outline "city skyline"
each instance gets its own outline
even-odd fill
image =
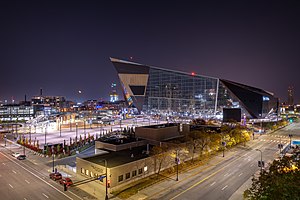
[[[25,94],[29,97],[39,94],[39,89],[43,88],[45,95],[65,96],[69,100],[84,99],[96,99],[103,98],[108,100],[111,89],[110,85],[115,82],[119,85],[117,74],[108,57],[114,57],[159,67],[165,66],[170,69],[188,72],[225,79],[261,88],[274,93],[283,102],[287,102],[287,92],[289,85],[294,87],[294,102],[299,103],[300,95],[297,91],[299,83],[297,72],[300,62],[298,58],[300,50],[299,27],[300,5],[297,1],[279,2],[241,2],[237,1],[188,4],[175,2],[167,3],[108,2],[52,1],[16,1],[3,3],[1,10],[2,23],[3,31],[0,32],[1,44],[0,50],[2,57],[0,62],[2,71],[0,82],[0,101],[9,100],[13,97],[16,101],[23,100]]]

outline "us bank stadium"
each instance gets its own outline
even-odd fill
[[[123,93],[128,106],[137,108],[141,112],[148,114],[160,114],[186,116],[196,116],[212,118],[218,116],[223,116],[224,109],[239,109],[242,115],[251,119],[258,119],[272,117],[278,112],[278,99],[270,92],[254,87],[223,79],[172,70],[158,67],[150,66],[133,62],[114,58],[110,58],[118,74],[123,89]]]

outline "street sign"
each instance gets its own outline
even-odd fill
[[[106,176],[104,175],[102,175],[98,177],[98,180],[102,181]]]

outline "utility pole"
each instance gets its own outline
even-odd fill
[[[53,164],[53,168],[52,172],[54,172],[54,145],[52,145],[52,152]]]
[[[86,120],[84,118],[84,135],[86,132]]]
[[[45,141],[44,146],[46,146],[46,140],[47,129],[47,125],[46,123],[45,130]],[[47,148],[48,147],[46,147],[46,148]]]
[[[256,149],[256,151],[260,151],[261,157],[259,167],[261,167],[261,175],[263,171],[264,162],[263,164],[262,155],[262,151],[260,149]]]
[[[177,174],[176,181],[180,180],[178,178],[179,171],[178,169],[179,165],[178,167],[179,163],[179,154],[178,156],[179,150],[176,150],[176,156],[175,160],[177,168]]]
[[[105,200],[108,200],[108,188],[107,190],[108,186],[108,180],[107,167],[107,161],[108,160],[104,159],[105,163],[105,167],[106,173],[105,171],[106,175],[106,193]]]
[[[291,138],[294,136],[291,134],[288,135],[290,139],[290,149],[291,147]]]
[[[77,144],[77,140],[78,128],[78,123],[76,121],[76,142]]]

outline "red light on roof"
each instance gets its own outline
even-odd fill
[[[191,75],[194,76],[195,76],[195,72],[192,72]]]

